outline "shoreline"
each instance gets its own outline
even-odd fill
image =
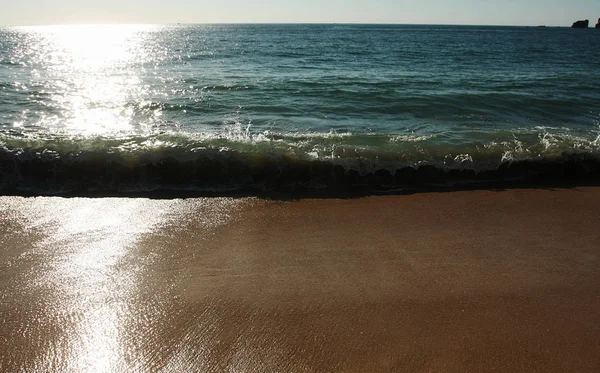
[[[312,199],[320,200],[333,199],[351,199],[375,197],[395,197],[434,193],[487,192],[487,191],[496,192],[516,190],[575,190],[581,188],[600,188],[600,181],[595,178],[587,180],[555,181],[524,180],[514,181],[483,181],[454,185],[424,185],[412,187],[400,187],[392,189],[380,189],[365,185],[358,185],[338,190],[317,189],[311,190],[266,190],[258,188],[223,190],[163,189],[120,191],[93,191],[51,192],[43,193],[13,189],[0,191],[0,197],[45,198],[89,198],[93,199],[110,198],[136,198],[156,200],[188,199],[201,198],[223,198],[244,199],[253,198],[265,200],[284,201],[296,201]]]
[[[268,200],[255,198],[191,198],[187,199],[18,197],[0,197],[2,282],[0,311],[5,315],[0,334],[0,370],[171,371],[234,370],[277,371],[463,372],[468,371],[593,372],[599,369],[600,255],[596,247],[600,239],[600,187],[582,187],[570,189],[525,189],[464,191],[341,199]]]
[[[0,195],[35,196],[39,195],[100,197],[109,196],[167,198],[232,196],[293,199],[298,198],[326,198],[405,194],[427,192],[490,189],[555,188],[600,185],[600,160],[595,152],[576,154],[564,153],[558,157],[501,161],[494,166],[473,165],[465,167],[459,163],[454,165],[432,164],[393,166],[381,164],[375,157],[362,164],[361,157],[346,165],[326,160],[297,159],[280,154],[247,154],[236,152],[220,152],[212,149],[205,154],[197,156],[193,159],[177,159],[173,154],[150,160],[143,157],[131,159],[110,155],[101,162],[84,154],[62,158],[45,159],[44,151],[38,151],[21,161],[19,152],[12,154],[0,154],[0,166],[4,164],[6,171],[0,174],[4,180],[0,185]]]

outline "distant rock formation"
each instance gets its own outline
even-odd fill
[[[598,22],[595,26],[596,29],[600,29],[600,19],[599,17]]]
[[[589,20],[580,20],[573,23],[572,28],[588,28],[589,24]]]

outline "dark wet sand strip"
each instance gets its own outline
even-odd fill
[[[139,200],[141,212],[164,211],[152,224],[122,219],[139,233],[112,244],[124,248],[88,267],[78,264],[85,255],[93,260],[98,243],[114,228],[90,229],[52,241],[63,221],[22,224],[16,209],[55,209],[61,205],[65,214],[76,210],[73,200],[51,198],[42,205],[29,199],[4,198],[0,211],[9,217],[2,220],[2,261],[0,349],[0,370],[85,369],[89,371],[146,371],[437,372],[600,372],[600,188],[574,189],[453,192],[341,200],[281,201],[209,199],[161,201]],[[80,208],[89,203],[114,203],[120,199],[77,199]],[[103,214],[118,213],[118,203]],[[124,206],[120,218],[135,206]]]

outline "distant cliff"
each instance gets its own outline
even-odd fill
[[[589,20],[580,20],[573,23],[572,28],[588,28],[589,24]]]
[[[595,28],[600,29],[600,19],[599,17],[598,22],[595,26]]]

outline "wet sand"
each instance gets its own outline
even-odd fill
[[[0,371],[106,371],[375,372],[598,372],[600,363],[600,188],[545,190],[476,191],[362,198],[288,201],[212,198],[177,200],[0,197]]]

